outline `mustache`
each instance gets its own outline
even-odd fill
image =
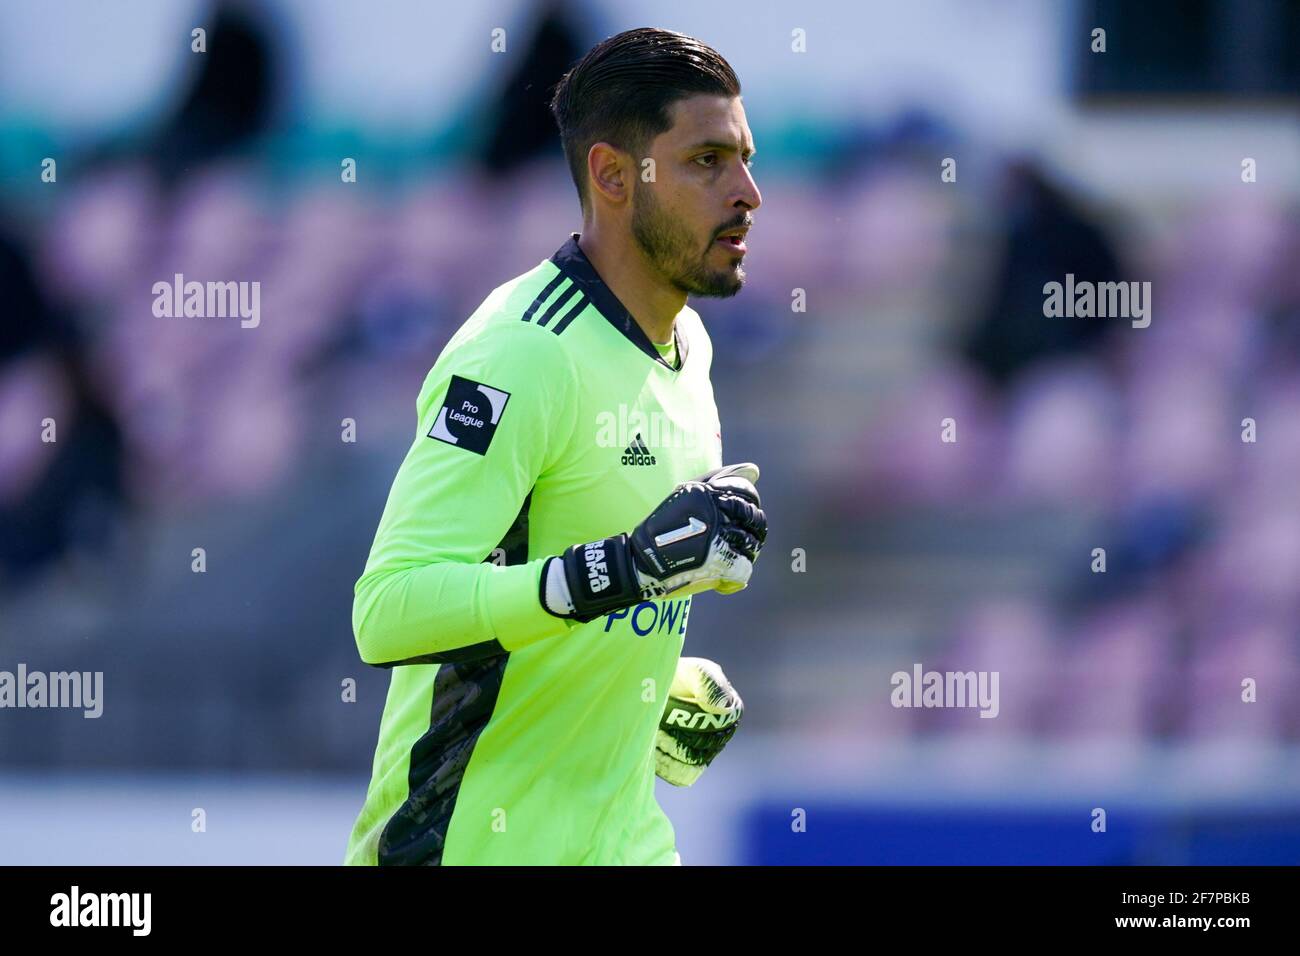
[[[747,215],[739,220],[726,224],[718,229],[715,233],[715,240],[723,233],[734,229],[743,228],[752,228],[754,220],[752,216]]]

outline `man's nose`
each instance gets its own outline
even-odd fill
[[[762,199],[761,194],[750,170],[742,162],[741,167],[741,179],[736,187],[736,197],[732,204],[742,203],[751,210],[756,209],[761,205]]]

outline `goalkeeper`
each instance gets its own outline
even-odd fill
[[[761,199],[749,169],[753,149],[735,74],[715,50],[680,34],[642,28],[614,36],[593,48],[557,85],[551,105],[582,206],[582,229],[534,268],[494,289],[445,346],[419,391],[416,436],[396,475],[353,601],[353,628],[362,661],[392,670],[370,785],[347,847],[348,864],[669,864],[680,862],[671,825],[654,798],[655,773],[679,786],[690,784],[735,729],[741,704],[715,664],[681,656],[693,596],[707,590],[730,595],[746,587],[768,531],[752,464],[722,466],[720,425],[710,379],[712,343],[687,296],[734,296],[744,282],[745,237]]]

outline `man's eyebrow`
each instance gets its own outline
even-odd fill
[[[701,149],[716,149],[730,151],[737,151],[737,145],[733,142],[728,142],[712,140],[698,142],[686,147],[686,151],[691,152]],[[743,155],[752,156],[756,154],[757,150],[753,148],[740,150]]]

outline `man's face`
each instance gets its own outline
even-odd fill
[[[633,192],[631,227],[633,237],[652,266],[680,291],[697,296],[728,297],[738,293],[746,277],[741,264],[746,250],[743,232],[754,221],[751,212],[761,204],[761,196],[748,167],[754,147],[740,99],[699,94],[676,102],[670,110],[675,124],[652,142],[649,153],[654,160],[656,182],[643,182],[638,175]]]

